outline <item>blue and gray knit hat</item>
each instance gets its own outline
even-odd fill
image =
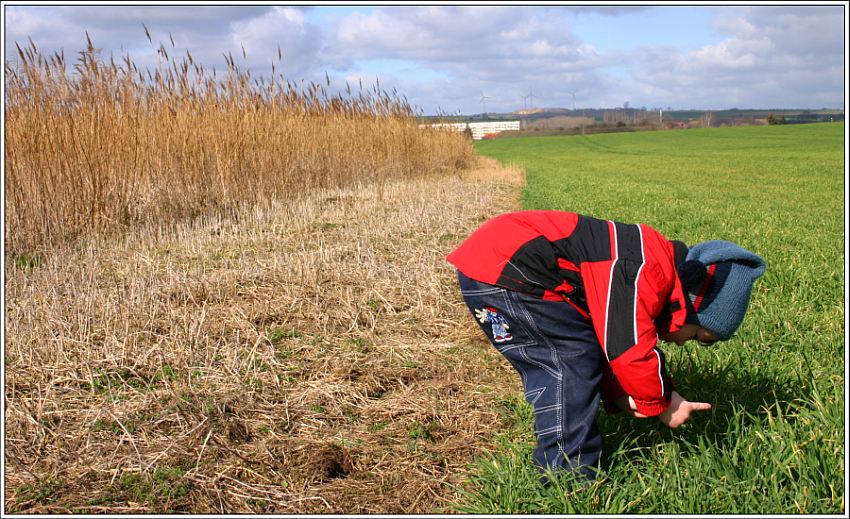
[[[686,260],[677,267],[680,279],[687,294],[687,303],[688,309],[686,322],[699,325],[711,331],[722,340],[728,340],[740,325],[746,312],[755,280],[764,274],[766,266],[763,258],[728,241],[716,240],[701,243],[694,246],[687,253]]]

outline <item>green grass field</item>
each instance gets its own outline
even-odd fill
[[[732,340],[712,347],[663,345],[677,389],[688,399],[713,403],[713,408],[673,431],[654,419],[641,420],[599,412],[606,453],[602,462],[610,483],[579,491],[563,480],[546,488],[540,486],[530,458],[534,443],[531,408],[517,395],[505,401],[506,433],[499,434],[497,452],[477,462],[473,482],[459,511],[469,513],[843,514],[845,510],[845,461],[844,168],[844,123],[809,125],[732,128],[581,136],[504,139],[477,143],[477,152],[527,169],[523,205],[530,209],[561,209],[624,222],[649,224],[668,236],[690,244],[711,239],[730,240],[761,254],[767,260],[768,272],[756,284],[747,318]]]

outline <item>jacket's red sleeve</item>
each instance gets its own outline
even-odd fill
[[[600,389],[601,395],[606,412],[613,414],[623,410],[615,402],[621,397],[627,395],[617,379],[614,375],[610,366],[607,362],[603,362],[602,369],[602,376],[600,384]]]
[[[610,376],[603,371],[603,381],[600,388],[609,410],[607,399],[629,394],[634,400],[638,411],[647,416],[655,416],[667,409],[673,386],[667,373],[663,351],[657,348],[658,335],[654,321],[669,303],[678,281],[672,259],[672,246],[651,228],[640,226],[640,250],[638,254],[605,261],[582,264],[582,276],[586,289],[588,305],[595,331],[610,366]],[[674,325],[681,328],[683,317],[677,316]],[[627,229],[617,229],[622,235]]]

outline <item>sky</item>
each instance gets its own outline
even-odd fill
[[[549,3],[532,6],[499,3],[345,4],[326,6],[264,4],[171,5],[163,2],[100,5],[3,2],[4,60],[15,63],[15,44],[33,43],[46,55],[60,49],[70,58],[85,47],[87,33],[104,58],[130,56],[137,66],[154,68],[160,42],[172,53],[189,53],[207,69],[224,70],[226,53],[232,54],[241,70],[251,69],[252,76],[270,76],[280,48],[283,58],[275,70],[291,81],[331,82],[331,91],[341,92],[346,85],[395,89],[421,114],[508,112],[525,108],[614,108],[626,105],[634,108],[687,110],[844,108],[846,98],[847,2],[828,2],[817,5],[686,3],[674,5],[651,4]],[[154,43],[149,42],[142,24],[148,28]]]

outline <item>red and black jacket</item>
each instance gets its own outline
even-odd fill
[[[686,300],[676,269],[678,255],[673,243],[651,227],[641,224],[624,224],[561,211],[522,211],[501,215],[485,223],[446,258],[467,276],[478,281],[533,295],[546,300],[567,301],[591,321],[607,362],[603,367],[602,393],[608,410],[613,412],[615,399],[628,393],[633,398],[640,413],[649,416],[659,415],[668,406],[673,387],[665,367],[664,353],[656,347],[659,331],[676,331],[685,324]]]

